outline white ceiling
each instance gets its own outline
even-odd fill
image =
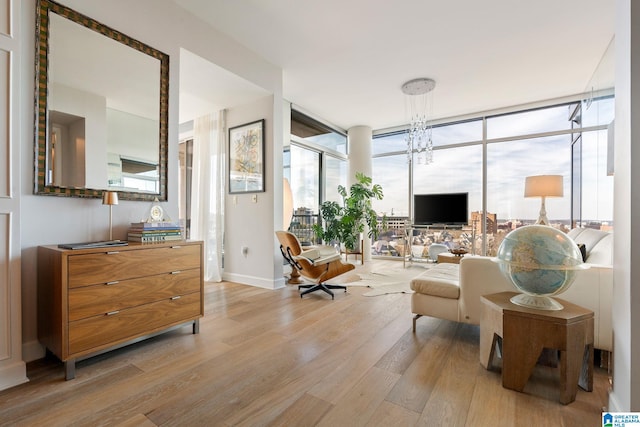
[[[458,1],[414,0],[172,0],[283,70],[283,89],[285,99],[344,129],[357,125],[367,125],[377,129],[403,125],[408,121],[406,102],[400,88],[405,81],[419,77],[434,78],[437,83],[434,92],[434,118],[445,118],[578,94],[586,89],[601,58],[614,35],[614,0],[466,0]],[[218,88],[208,95],[198,94],[211,100],[231,95]],[[247,83],[238,79],[240,89]]]

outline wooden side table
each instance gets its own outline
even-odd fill
[[[531,309],[513,304],[510,299],[516,292],[502,292],[481,297],[483,308],[480,326],[480,362],[487,369],[491,369],[497,343],[502,339],[502,387],[522,392],[544,348],[560,350],[560,402],[565,405],[575,400],[578,385],[586,391],[593,391],[593,366],[594,316],[592,311],[559,299],[565,309],[557,311],[550,311]]]
[[[355,259],[357,263],[358,258],[358,254],[360,256],[361,264],[364,265],[364,242],[365,241],[361,240],[360,244],[360,248],[361,249],[352,251],[345,249],[340,252],[345,255],[345,262],[348,262],[348,256],[351,255],[355,255]]]
[[[442,252],[437,255],[437,262],[440,263],[447,263],[460,264],[460,261],[463,257],[463,255],[455,255],[451,253],[447,252]]]

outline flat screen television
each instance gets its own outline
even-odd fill
[[[414,195],[413,213],[413,221],[414,225],[464,225],[468,224],[468,193],[442,193],[440,194],[418,194]]]

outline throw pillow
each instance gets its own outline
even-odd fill
[[[583,262],[586,262],[587,256],[585,244],[578,243],[577,245],[581,253]]]

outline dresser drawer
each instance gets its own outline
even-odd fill
[[[152,333],[170,326],[198,318],[201,314],[201,293],[198,292],[182,296],[177,299],[168,299],[127,309],[109,315],[105,314],[72,322],[70,322],[68,331],[69,343],[68,354],[72,357],[78,353],[96,351],[143,335]]]
[[[118,250],[71,255],[68,258],[68,286],[71,288],[123,280],[169,272],[199,268],[201,258],[200,245],[184,245],[176,244],[175,246],[153,247],[119,251]]]
[[[163,274],[96,285],[81,287],[70,289],[68,294],[69,304],[69,322],[97,315],[128,308],[176,296],[200,291],[200,269],[192,269],[173,273],[163,273]]]

